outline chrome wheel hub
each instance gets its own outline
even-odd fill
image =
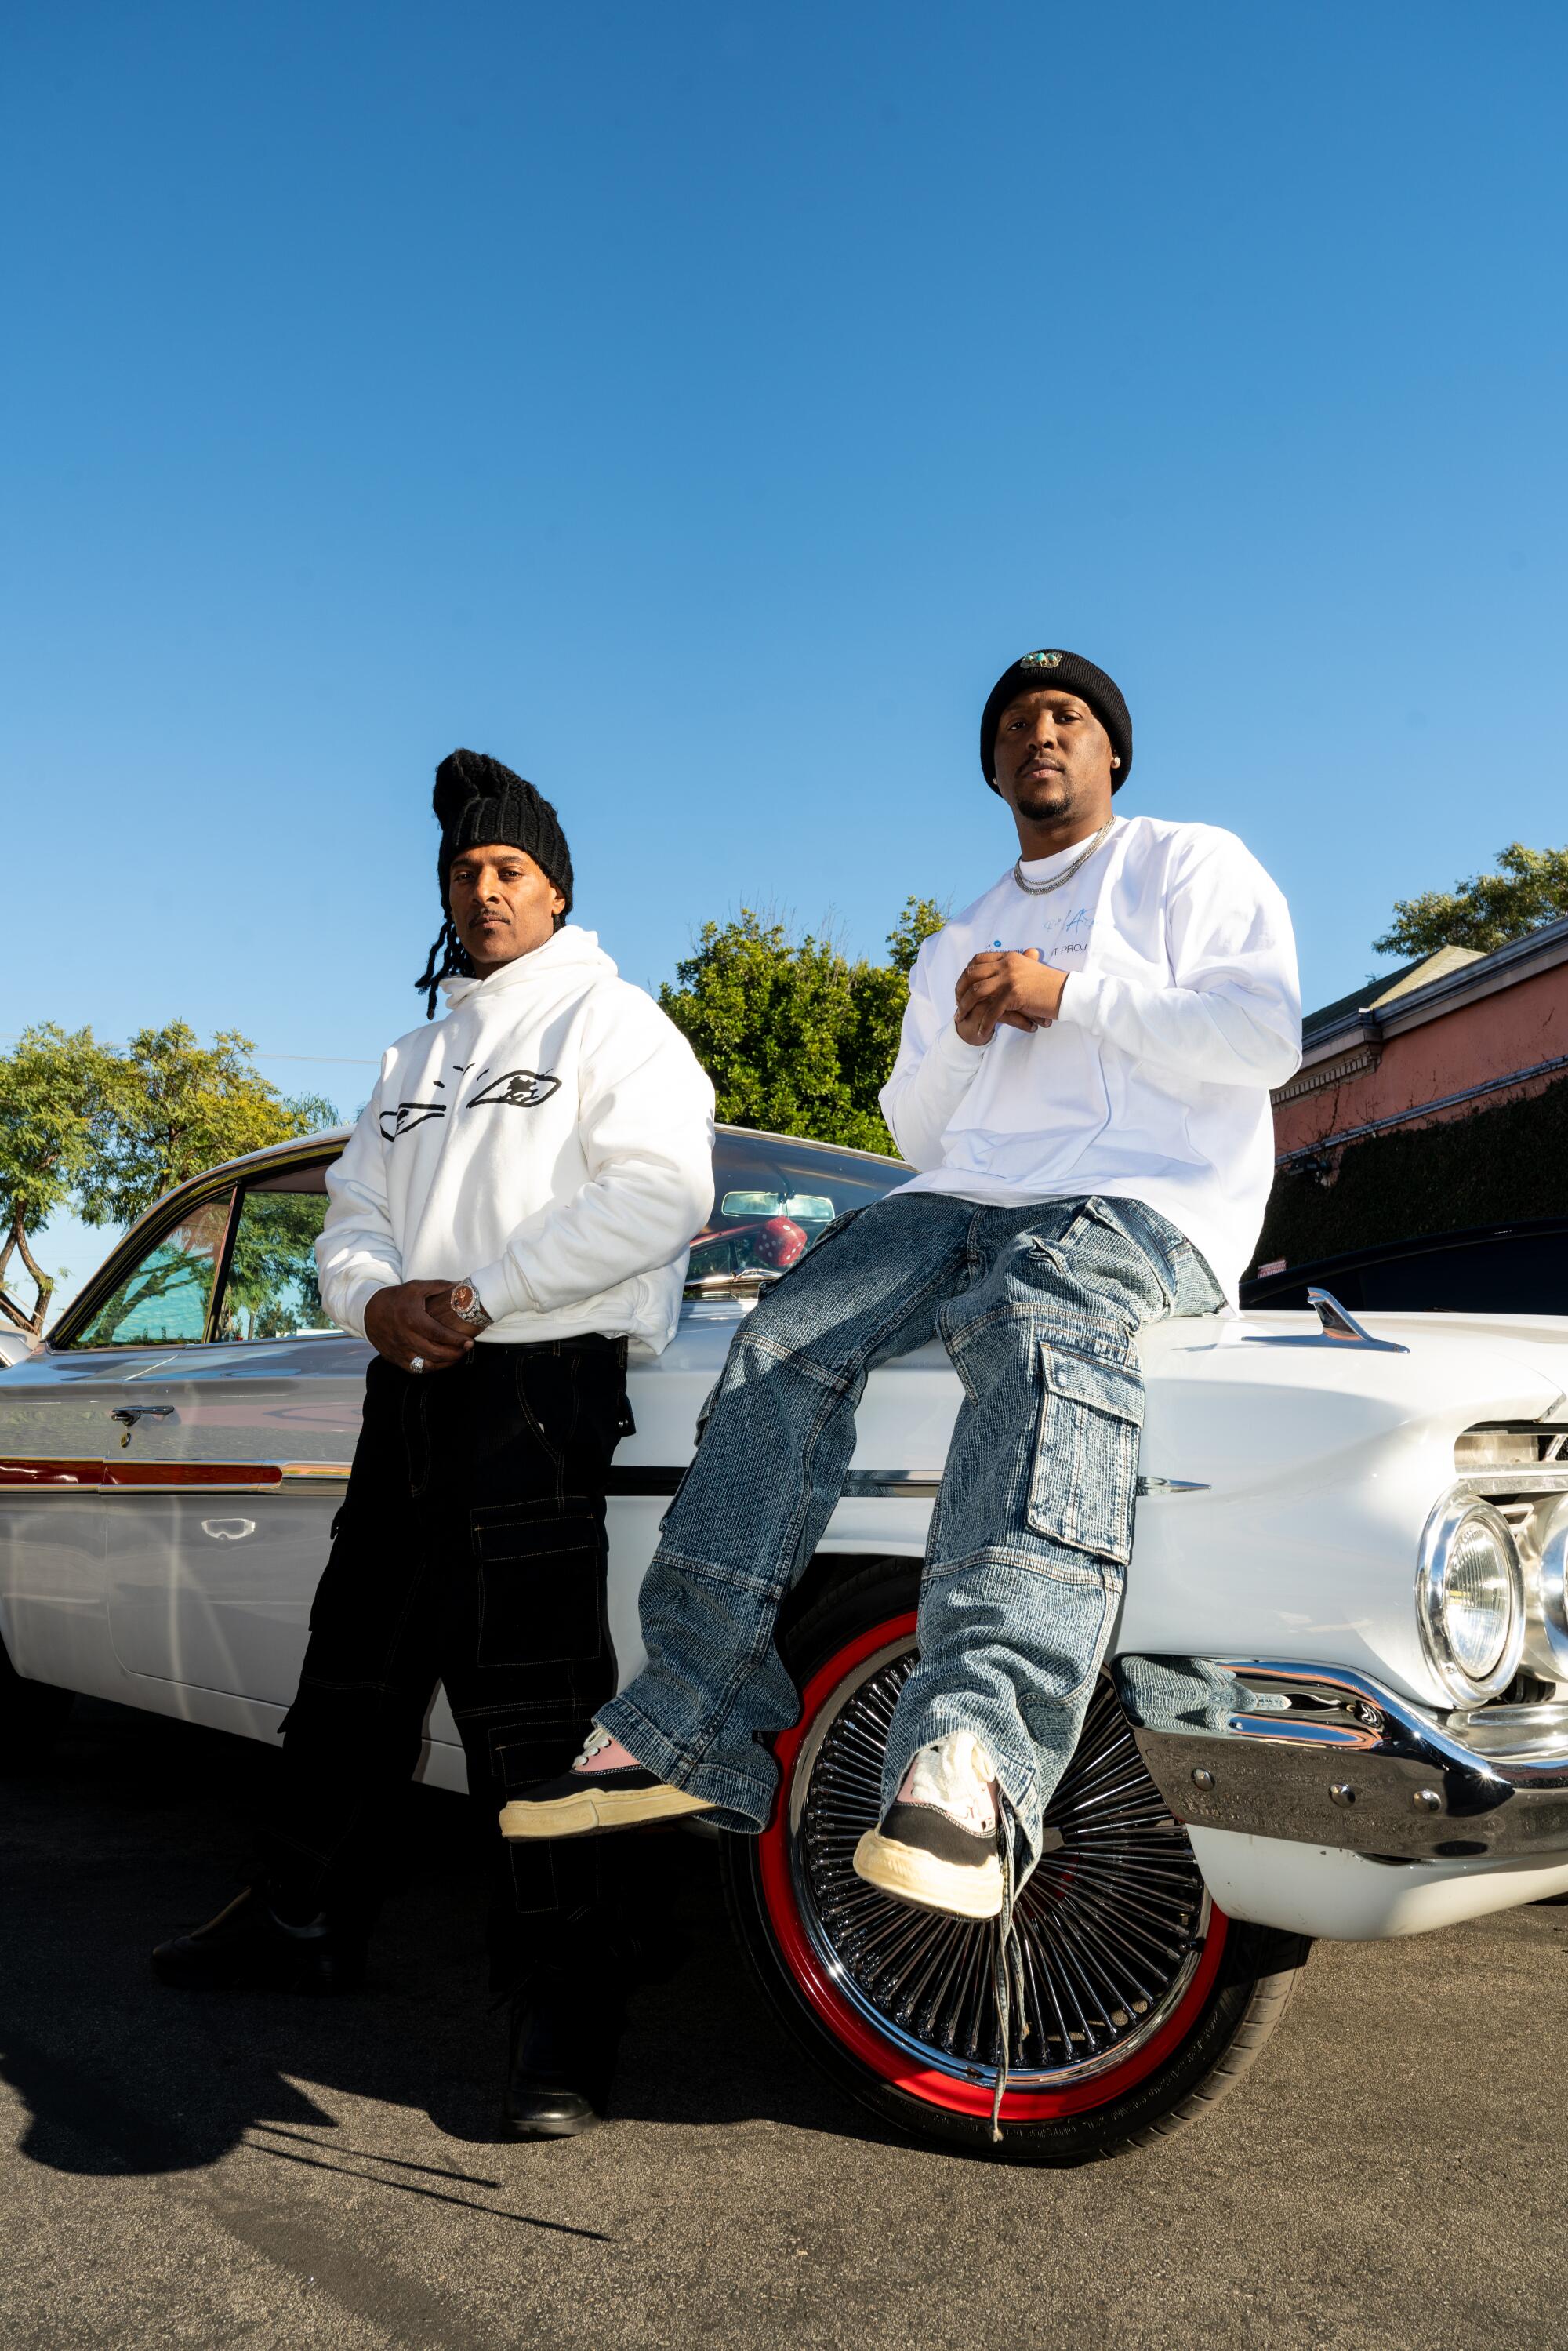
[[[1197,1968],[1210,1913],[1190,1844],[1146,1773],[1111,1684],[1100,1681],[1078,1747],[1044,1816],[1062,1842],[1043,1856],[1016,1906],[1025,1993],[1022,2016],[1015,2018],[1010,2076],[1016,2089],[1063,2085],[1115,2068],[1154,2035],[1179,2004]],[[800,1753],[790,1796],[790,1853],[798,1901],[808,1933],[842,1993],[887,2039],[936,2069],[964,2079],[988,2080],[999,2055],[990,1965],[996,1928],[917,1909],[883,1895],[854,1876],[851,1859],[861,1834],[879,1819],[881,1768],[894,1705],[915,1656],[907,1636],[866,1661],[824,1708]]]

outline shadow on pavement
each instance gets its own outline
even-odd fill
[[[518,2224],[591,2236],[479,2200],[505,2188],[495,2130],[505,2049],[505,2018],[487,1997],[482,1936],[486,1863],[478,1831],[460,1799],[420,1787],[410,1791],[407,1870],[382,1913],[365,1991],[340,2000],[256,1993],[183,1994],[156,1984],[147,1957],[156,1939],[213,1914],[243,1879],[247,1831],[276,1758],[257,1744],[97,1702],[80,1701],[54,1756],[0,1785],[0,1863],[5,1886],[0,1971],[0,2072],[30,2110],[20,2150],[36,2162],[73,2175],[165,2173],[205,2168],[239,2145],[259,2160],[332,2169],[369,2161],[378,2186],[421,2199],[467,2204]],[[875,2141],[888,2136],[814,2074],[783,2038],[755,1991],[725,1917],[715,1844],[685,1835],[663,1834],[650,1872],[671,1924],[689,1937],[693,1955],[674,1980],[634,1995],[612,2116],[684,2127],[762,2119]],[[318,2135],[340,2125],[312,2091],[421,2112],[465,2151],[449,2165],[411,2161]]]

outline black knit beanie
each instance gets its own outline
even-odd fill
[[[1011,702],[1021,694],[1051,687],[1065,689],[1090,705],[1102,724],[1121,763],[1111,786],[1113,793],[1126,779],[1132,765],[1133,741],[1131,717],[1121,692],[1108,674],[1082,657],[1063,650],[1045,649],[1026,653],[1006,670],[988,696],[980,725],[980,755],[983,775],[993,790],[998,789],[994,770],[995,740],[1001,716]]]
[[[432,803],[442,828],[437,870],[444,908],[448,906],[449,871],[454,861],[463,851],[486,844],[506,845],[527,852],[565,898],[565,914],[572,908],[573,881],[570,855],[555,809],[526,780],[494,758],[459,747],[439,763]]]
[[[473,972],[450,914],[449,870],[455,858],[466,850],[486,845],[510,846],[528,852],[566,901],[557,925],[571,909],[574,877],[569,849],[554,808],[528,782],[491,757],[460,747],[446,757],[437,768],[432,805],[442,827],[437,870],[444,919],[415,987],[425,996],[427,1017],[433,1017],[442,980]]]

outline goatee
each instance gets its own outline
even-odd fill
[[[1057,775],[1021,778],[1017,787],[1017,806],[1019,812],[1034,820],[1061,820],[1073,813],[1073,795],[1065,779]]]

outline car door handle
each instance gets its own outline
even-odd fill
[[[246,1518],[230,1519],[206,1519],[201,1522],[203,1533],[214,1540],[227,1542],[243,1541],[256,1532],[256,1521]]]
[[[123,1427],[120,1441],[122,1447],[129,1446],[135,1425],[142,1417],[162,1420],[178,1417],[176,1408],[171,1405],[150,1405],[144,1406],[113,1408],[110,1416]]]

